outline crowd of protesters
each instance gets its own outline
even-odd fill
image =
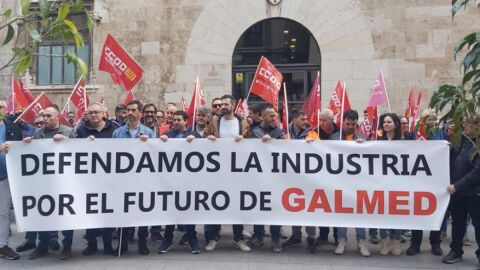
[[[72,129],[59,123],[60,112],[56,106],[48,107],[36,118],[33,126],[20,120],[13,124],[14,116],[6,115],[6,102],[0,102],[0,210],[0,256],[10,260],[19,258],[17,252],[33,250],[28,258],[37,259],[49,255],[50,250],[60,250],[57,232],[27,232],[23,243],[14,251],[8,246],[9,230],[9,213],[11,209],[11,198],[6,167],[5,156],[9,149],[7,141],[21,141],[28,142],[39,139],[51,139],[58,141],[74,138],[82,138],[92,140],[106,138],[133,138],[143,140],[157,138],[163,141],[174,139],[185,139],[189,141],[200,139],[232,138],[236,141],[247,139],[259,139],[265,142],[278,139],[305,140],[309,142],[324,140],[340,140],[362,142],[368,139],[359,130],[359,114],[352,109],[343,113],[342,129],[334,120],[334,113],[328,109],[320,111],[318,128],[309,126],[306,113],[301,108],[294,108],[290,113],[290,121],[287,134],[279,127],[278,112],[269,105],[254,104],[249,107],[249,116],[245,119],[235,113],[236,101],[231,94],[212,99],[211,108],[202,107],[197,110],[195,122],[192,126],[187,126],[189,115],[170,102],[164,110],[159,109],[153,104],[144,104],[136,100],[116,106],[114,117],[108,119],[106,107],[100,103],[91,104],[81,121],[74,123],[74,113],[69,114],[68,121],[76,127]],[[450,251],[441,260],[445,263],[454,263],[462,260],[463,245],[472,243],[466,238],[467,220],[471,220],[475,233],[476,243],[480,245],[480,161],[475,141],[466,137],[479,131],[480,115],[474,121],[463,125],[464,136],[458,144],[451,144],[451,183],[446,189],[451,195],[450,204],[440,231],[431,231],[429,237],[432,255],[444,255],[440,243],[446,238],[448,216],[452,218]],[[150,252],[147,244],[149,233],[152,240],[159,242],[158,253],[165,254],[172,248],[175,225],[167,225],[162,236],[160,226],[132,228],[115,228],[87,229],[85,233],[86,246],[82,253],[85,257],[98,251],[97,237],[102,236],[104,254],[115,255],[127,252],[136,230],[138,237],[138,253],[147,256]],[[406,255],[413,256],[419,253],[423,232],[415,230],[393,230],[386,228],[355,228],[358,251],[360,255],[367,257],[371,255],[369,245],[380,244],[379,255],[402,255],[402,243],[410,236],[410,247],[405,248]],[[379,117],[378,129],[373,137],[377,140],[415,140],[416,136],[408,131],[409,119],[387,112]],[[331,231],[336,245],[333,253],[340,255],[344,254],[347,241],[347,228],[335,228],[306,226],[308,252],[313,253],[317,251],[317,247],[327,243]],[[246,232],[242,224],[232,225],[234,246],[245,253],[264,245],[265,225],[254,225],[252,235]],[[269,225],[272,252],[280,252],[284,249],[302,245],[302,226],[293,226],[289,238],[281,242],[286,232],[280,225]],[[453,127],[446,124],[440,126],[434,111],[426,110],[422,115],[421,119],[427,128],[427,140],[449,140],[449,133]],[[178,244],[189,244],[192,254],[201,253],[197,237],[198,225],[176,225],[184,233]],[[204,251],[214,252],[221,237],[221,224],[204,226]],[[73,231],[62,231],[63,238],[60,259],[69,259],[73,255],[71,250]],[[112,238],[122,238],[115,250],[112,245]],[[480,269],[480,249],[476,249],[478,261],[475,269]]]

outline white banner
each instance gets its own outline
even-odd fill
[[[449,149],[445,141],[397,142],[366,142],[362,143],[331,141],[314,142],[278,140],[265,143],[255,139],[241,141],[196,139],[191,144],[181,139],[170,139],[167,143],[154,138],[142,143],[139,139],[71,139],[61,142],[50,140],[35,140],[31,143],[11,142],[7,160],[8,173],[18,227],[19,231],[33,231],[174,224],[267,224],[436,230],[440,228],[449,200],[446,188],[449,183]]]

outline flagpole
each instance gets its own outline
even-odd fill
[[[288,104],[287,99],[286,84],[287,83],[283,82],[284,94],[284,104],[285,102],[284,109],[286,110],[285,114],[286,118],[285,124],[286,122],[286,130],[289,137],[290,135],[289,123],[288,114]]]
[[[392,112],[389,100],[388,95],[387,87],[385,81],[382,69],[380,69],[380,71],[383,82],[385,89],[385,96],[386,94],[388,108],[390,113]]]
[[[30,108],[34,104],[46,93],[42,92],[41,93],[41,94],[25,108],[21,114],[17,117],[13,123],[16,123]]]
[[[123,233],[123,227],[121,227],[120,230],[120,237],[119,241],[118,254],[118,258],[122,257],[121,256],[122,243]]]
[[[344,106],[344,102],[346,90],[346,82],[344,82],[344,85],[342,95],[341,116],[340,114],[340,133],[339,140],[342,140],[343,134],[343,124]]]
[[[15,98],[14,83],[14,76],[12,73],[12,89],[11,87],[12,95],[12,113],[15,114]],[[7,106],[8,108],[8,103]]]
[[[252,84],[253,86],[253,80],[252,83],[250,86],[249,90],[245,99],[244,98],[245,102],[246,103],[247,103],[251,92]],[[256,73],[255,71],[254,78],[253,78],[254,80],[255,76],[258,72],[260,65],[260,63],[264,57],[262,54],[258,67],[257,65]]]
[[[376,121],[375,136],[375,140],[377,140],[378,136],[379,121],[378,116],[378,106],[374,107],[376,108],[376,115],[377,113]]]
[[[320,107],[317,110],[317,132],[319,132],[319,125],[320,115],[321,101],[320,84],[320,71],[317,71],[317,77],[319,82],[317,86],[317,94],[320,100],[319,105],[320,103]]]
[[[195,127],[196,118],[197,102],[197,96],[199,93],[198,94],[199,84],[200,83],[199,80],[198,76],[197,74],[196,80],[194,92],[194,109],[193,113],[192,128],[193,130]]]

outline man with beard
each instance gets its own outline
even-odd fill
[[[150,103],[143,106],[142,115],[143,115],[141,123],[147,127],[153,130],[155,134],[158,134],[156,118],[157,110],[156,106],[154,104]]]
[[[143,115],[141,123],[152,130],[156,134],[158,134],[157,115],[157,109],[155,105],[151,103],[150,103],[143,106],[142,115]],[[154,241],[159,241],[163,240],[163,237],[160,232],[161,230],[161,226],[159,225],[157,226],[151,226],[150,231],[151,235],[151,239]],[[148,229],[147,227],[140,227],[139,229],[143,230]]]
[[[307,122],[307,116],[306,112],[301,109],[293,109],[290,115],[291,119],[291,123],[289,126],[289,138],[292,140],[304,140],[310,142],[320,139],[318,135],[315,131],[311,129]],[[292,235],[287,241],[282,244],[282,247],[293,247],[301,245],[302,233],[302,226],[292,226]],[[307,248],[310,253],[314,253],[316,249],[315,243],[316,227],[312,226],[306,226],[307,237]]]
[[[24,138],[23,141],[28,143],[32,141],[32,139],[52,139],[57,142],[62,141],[68,138],[75,138],[75,133],[70,128],[60,124],[60,113],[58,108],[52,106],[46,108],[43,113],[44,127],[36,130],[33,136]],[[37,248],[30,255],[29,259],[36,259],[47,256],[49,252],[48,247],[53,232],[43,231],[38,233],[39,242]],[[63,241],[63,249],[60,255],[59,259],[64,260],[71,258],[72,255],[71,250],[73,235],[73,230],[68,230],[66,231],[61,231],[64,237]]]
[[[270,106],[265,106],[261,113],[262,121],[259,125],[252,129],[252,138],[260,138],[263,142],[267,142],[273,139],[285,139],[285,135],[282,130],[278,128],[275,124],[278,116],[277,112]],[[272,245],[272,251],[276,253],[281,252],[282,248],[280,242],[280,235],[281,225],[270,225],[270,230]],[[263,246],[263,238],[265,234],[265,230],[264,225],[254,225],[254,233],[250,241],[252,245],[257,246]]]
[[[343,119],[343,127],[342,132],[339,131],[335,133],[331,134],[330,139],[334,140],[353,141],[362,142],[367,139],[361,134],[357,132],[358,112],[354,110],[349,110],[344,112]],[[355,228],[358,245],[358,250],[361,255],[365,257],[369,257],[371,255],[368,249],[366,241],[366,228]],[[334,252],[336,255],[340,255],[344,254],[347,238],[347,228],[337,228],[338,236],[338,243],[336,248]]]
[[[22,134],[18,127],[6,119],[6,114],[7,104],[3,99],[0,103],[0,258],[4,258],[10,260],[15,260],[19,258],[19,255],[12,250],[8,245],[9,232],[10,226],[10,218],[11,196],[8,179],[5,154],[10,150],[7,141],[20,141],[22,138]]]
[[[237,142],[250,136],[250,129],[247,121],[240,116],[234,113],[236,102],[235,98],[231,95],[225,95],[221,97],[222,108],[221,111],[221,116],[213,115],[205,134],[207,138],[213,141],[217,138],[232,138]],[[204,249],[209,252],[214,251],[218,243],[220,237],[219,233],[222,225],[205,225],[205,239],[207,244]],[[243,251],[248,252],[251,250],[244,240],[243,231],[243,225],[232,225],[234,237],[234,247]]]
[[[155,133],[149,128],[141,124],[140,120],[142,116],[142,103],[137,100],[132,100],[126,105],[127,111],[127,123],[123,126],[116,129],[112,134],[112,138],[136,138],[145,141],[149,138],[156,138]],[[148,255],[150,251],[147,247],[146,242],[146,238],[148,235],[148,227],[139,227],[138,234],[138,250],[141,255]],[[122,254],[128,251],[128,237],[129,231],[131,231],[135,228],[123,228],[121,236],[122,240],[118,248],[114,251],[114,255],[118,254],[118,253]]]
[[[453,164],[451,172],[451,184],[447,187],[447,191],[451,194],[451,198],[449,207],[452,218],[452,240],[450,245],[451,251],[442,260],[443,263],[452,264],[462,260],[463,250],[463,241],[466,230],[467,215],[471,216],[472,224],[474,228],[477,247],[476,253],[477,259],[476,269],[480,270],[480,159],[478,151],[476,148],[476,139],[480,133],[480,115],[476,115],[474,119],[470,121],[464,120],[463,126],[464,132],[460,145],[452,150],[452,157]]]
[[[219,97],[212,99],[211,108],[211,115],[212,117],[216,115],[216,116],[220,116],[222,107],[222,103],[221,98],[217,98]]]
[[[173,116],[174,114],[177,110],[177,108],[175,104],[169,103],[167,107],[166,112],[165,123],[164,123],[160,125],[159,124],[157,136],[163,135],[172,128]]]
[[[87,109],[88,117],[88,121],[76,131],[77,135],[77,138],[88,138],[91,140],[107,138],[111,138],[114,131],[117,127],[110,121],[106,119],[102,103],[94,103]],[[109,255],[113,254],[112,243],[112,234],[113,228],[104,228],[102,229],[87,229],[86,232],[87,247],[83,250],[82,255],[87,256],[93,254],[98,250],[96,236],[101,234],[103,239],[104,254]]]
[[[126,106],[122,104],[120,104],[115,107],[115,118],[110,120],[118,127],[125,125],[126,121],[127,113]]]
[[[186,139],[189,143],[195,138],[201,138],[201,136],[190,128],[187,128],[187,124],[188,116],[186,112],[182,111],[176,111],[173,117],[173,128],[164,135],[161,136],[160,139],[165,142],[170,138],[175,139]],[[196,235],[195,225],[182,225],[186,232],[181,239],[185,241],[190,245],[191,253],[194,254],[199,254],[200,252]],[[167,225],[165,231],[164,235],[164,239],[159,249],[159,253],[164,254],[168,252],[171,248],[173,243],[173,233],[176,225]]]

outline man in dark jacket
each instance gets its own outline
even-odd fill
[[[475,231],[475,236],[478,247],[476,253],[478,261],[475,269],[480,269],[480,159],[478,151],[475,144],[475,139],[470,139],[478,136],[480,129],[480,115],[477,115],[472,123],[465,122],[463,126],[465,136],[462,141],[458,151],[453,156],[454,160],[453,167],[451,171],[451,184],[447,187],[447,191],[452,195],[449,208],[452,216],[452,241],[450,245],[451,251],[442,260],[443,263],[451,264],[462,260],[463,250],[463,240],[466,230],[465,224],[467,219],[467,215],[470,215]]]
[[[58,142],[70,138],[75,138],[75,134],[71,128],[60,124],[60,113],[57,107],[52,106],[46,108],[43,113],[44,127],[36,130],[32,137],[26,137],[22,140],[28,143],[32,141],[32,139],[52,139]],[[38,233],[39,242],[37,248],[30,254],[29,259],[36,259],[47,256],[49,252],[47,248],[53,232],[47,232],[43,231]],[[59,259],[64,260],[71,258],[72,254],[71,250],[73,235],[73,230],[61,231],[64,237],[63,241],[63,248],[61,253]]]
[[[173,116],[173,128],[165,134],[160,136],[160,139],[165,142],[170,138],[177,139],[186,139],[189,143],[195,138],[202,138],[198,133],[187,127],[188,114],[185,112],[180,110],[175,112]],[[195,225],[184,225],[186,232],[184,237],[190,245],[191,253],[194,254],[199,254],[200,252],[198,245],[198,241],[196,236]],[[171,248],[173,243],[173,233],[176,225],[167,225],[165,231],[164,235],[164,239],[159,249],[159,253],[164,254],[168,252]]]
[[[2,257],[11,260],[19,259],[19,255],[10,248],[8,246],[10,219],[11,196],[8,179],[5,154],[9,152],[9,147],[7,141],[17,141],[22,140],[22,133],[20,129],[11,122],[5,119],[6,111],[6,104],[4,100],[0,105],[0,258]]]
[[[282,130],[275,126],[275,122],[277,117],[277,113],[272,107],[266,106],[262,111],[262,122],[254,128],[252,130],[252,138],[261,138],[263,142],[267,142],[273,139],[285,139],[285,135]],[[282,248],[280,244],[280,235],[281,225],[270,225],[270,231],[272,243],[272,251],[276,253],[281,252]],[[264,225],[254,225],[254,233],[251,239],[251,244],[255,246],[259,246],[263,245],[263,237],[265,233]]]
[[[91,140],[98,138],[112,138],[112,135],[117,126],[109,120],[106,120],[104,110],[102,104],[98,103],[94,103],[88,107],[88,121],[76,130],[77,138],[88,138]],[[82,255],[87,256],[93,254],[98,250],[96,237],[100,231],[103,238],[104,254],[110,255],[113,254],[112,243],[112,234],[113,228],[105,228],[101,229],[87,229],[86,232],[87,247],[83,250]]]
[[[289,114],[292,120],[289,126],[289,138],[292,140],[304,140],[310,142],[317,140],[318,142],[320,139],[318,135],[315,131],[311,129],[307,122],[307,115],[305,111],[301,109],[295,109]],[[282,244],[282,247],[293,247],[301,245],[302,235],[302,226],[292,226],[292,235],[287,241]],[[314,253],[316,249],[315,243],[316,227],[312,226],[306,226],[307,238],[307,248],[310,253]]]

